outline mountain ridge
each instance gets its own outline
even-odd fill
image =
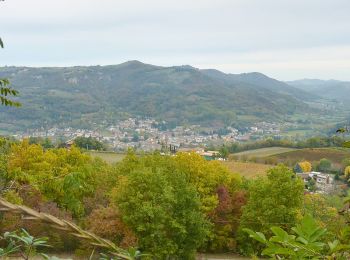
[[[300,111],[310,111],[309,106],[299,97],[304,92],[260,73],[232,74],[226,74],[217,70],[221,74],[214,76],[207,70],[198,69],[188,65],[167,67],[147,64],[134,60],[115,65],[98,66],[50,67],[0,67],[0,77],[5,77],[10,79],[14,87],[18,89],[21,94],[19,101],[23,103],[23,108],[16,110],[9,108],[12,112],[4,114],[4,120],[15,129],[19,129],[58,124],[86,125],[86,121],[92,124],[97,124],[103,121],[112,121],[124,116],[133,116],[152,117],[178,124],[190,123],[219,126],[236,124],[242,121],[242,117],[258,120],[279,120]]]

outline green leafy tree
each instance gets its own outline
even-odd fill
[[[78,137],[74,140],[74,144],[78,147],[83,149],[92,150],[105,150],[104,144],[99,141],[95,138],[91,137]]]
[[[120,179],[119,184],[113,192],[112,201],[119,209],[123,220],[133,231],[137,236],[139,240],[139,245],[143,251],[151,254],[158,258],[163,259],[174,257],[182,259],[194,259],[194,253],[203,243],[209,231],[209,225],[200,209],[200,202],[199,197],[194,188],[189,184],[185,175],[178,172],[170,171],[165,168],[158,167],[154,169],[150,168],[145,168],[141,170],[136,170]]]
[[[226,146],[222,146],[219,151],[221,157],[225,159],[227,159],[229,155],[229,151],[227,147]]]
[[[317,168],[319,171],[324,172],[329,172],[331,170],[332,164],[330,160],[324,158],[320,160],[318,165]]]
[[[321,227],[327,228],[327,235],[324,237],[328,240],[334,240],[337,236],[340,230],[344,229],[346,226],[346,221],[343,215],[338,214],[338,210],[330,203],[334,203],[335,197],[327,197],[327,195],[315,194],[306,194],[304,197],[304,203],[302,215],[309,215],[314,218]]]
[[[183,174],[185,179],[194,187],[198,195],[200,202],[200,210],[208,219],[211,223],[210,232],[208,239],[203,248],[215,252],[227,250],[231,251],[236,249],[236,237],[232,235],[237,232],[238,225],[241,214],[241,206],[245,204],[246,200],[245,192],[241,192],[241,181],[240,176],[231,172],[221,163],[217,161],[207,161],[199,155],[195,153],[177,153],[176,156],[162,156],[156,153],[151,155],[140,156],[136,156],[134,152],[129,151],[127,156],[117,165],[116,172],[107,175],[104,186],[115,186],[118,182],[118,176],[127,176],[135,171],[143,172],[142,171],[151,169],[155,171],[158,169],[168,169],[165,171],[177,172]]]
[[[316,181],[314,180],[315,179],[310,177],[307,182],[307,189],[312,192],[316,191]]]
[[[54,148],[54,146],[51,140],[52,139],[47,138],[35,137],[30,137],[29,140],[29,144],[40,144],[43,148],[47,149],[52,148]]]
[[[10,87],[10,83],[8,79],[0,79],[0,99],[1,105],[8,106],[14,106],[19,107],[21,104],[18,102],[13,101],[9,99],[9,96],[17,96],[19,92],[16,90]]]
[[[13,101],[10,98],[9,100],[9,96],[16,96],[20,93],[18,91],[10,87],[10,83],[8,79],[0,78],[0,99],[1,105],[10,106],[14,106],[19,107],[21,103]],[[4,46],[3,42],[0,37],[0,48],[3,48]]]
[[[303,204],[303,199],[304,185],[301,179],[295,177],[295,174],[285,166],[280,165],[269,170],[267,177],[254,180],[250,185],[248,189],[249,197],[247,204],[243,208],[243,212],[240,224],[240,231],[244,228],[248,228],[269,234],[271,226],[278,225],[285,228],[289,228],[296,223]],[[240,232],[239,239],[243,253],[249,254],[260,250],[260,246],[250,240],[245,234]]]
[[[342,166],[344,170],[347,166],[350,166],[350,158],[346,158],[342,160]]]

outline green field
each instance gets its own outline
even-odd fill
[[[233,154],[233,157],[236,158],[240,158],[244,157],[248,158],[257,157],[257,158],[266,157],[278,154],[285,153],[297,150],[297,149],[292,148],[276,147],[269,147],[267,148],[263,148],[245,151],[243,152]]]
[[[91,151],[86,152],[93,157],[98,157],[109,163],[113,163],[120,162],[125,156],[125,154],[118,153],[112,152],[107,152]]]

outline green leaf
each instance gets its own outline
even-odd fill
[[[271,228],[272,232],[277,236],[275,237],[273,237],[269,240],[272,241],[271,239],[276,238],[277,240],[281,240],[281,242],[283,241],[287,241],[292,237],[289,237],[288,233],[281,228],[276,226],[272,227]],[[278,241],[274,241],[272,242],[276,242]]]
[[[335,250],[339,244],[339,240],[334,240],[333,242],[329,241],[331,242],[328,242],[328,245],[331,251],[331,252],[335,252]]]
[[[243,231],[249,234],[250,237],[262,243],[266,244],[267,242],[266,238],[264,234],[260,232],[255,232],[252,230],[248,228],[244,228]]]

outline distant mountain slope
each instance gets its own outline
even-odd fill
[[[283,83],[269,78],[262,74],[244,74],[236,75],[226,74],[216,71],[201,70],[188,66],[163,67],[145,64],[137,61],[131,61],[119,65],[78,67],[48,68],[6,67],[0,68],[0,77],[8,77],[21,94],[20,100],[23,104],[23,108],[19,109],[6,108],[10,113],[1,113],[2,121],[15,128],[36,127],[71,122],[80,126],[88,124],[99,124],[105,120],[109,121],[125,115],[149,116],[177,123],[197,123],[205,125],[218,125],[231,124],[237,122],[237,115],[246,115],[256,117],[260,120],[276,120],[299,111],[308,111],[308,107],[299,97],[298,90]]]
[[[224,81],[232,84],[243,83],[248,84],[255,88],[260,89],[264,89],[272,91],[277,93],[290,95],[295,98],[303,100],[308,99],[309,101],[318,97],[311,95],[306,95],[305,96],[306,92],[297,88],[293,86],[277,80],[269,77],[261,73],[257,72],[246,73],[238,74],[226,74],[217,70],[210,69],[208,70],[200,70],[207,75]]]
[[[333,80],[306,79],[291,81],[285,82],[288,84],[301,90],[309,92],[314,95],[318,95],[324,98],[333,99],[343,102],[350,102],[350,82]]]

